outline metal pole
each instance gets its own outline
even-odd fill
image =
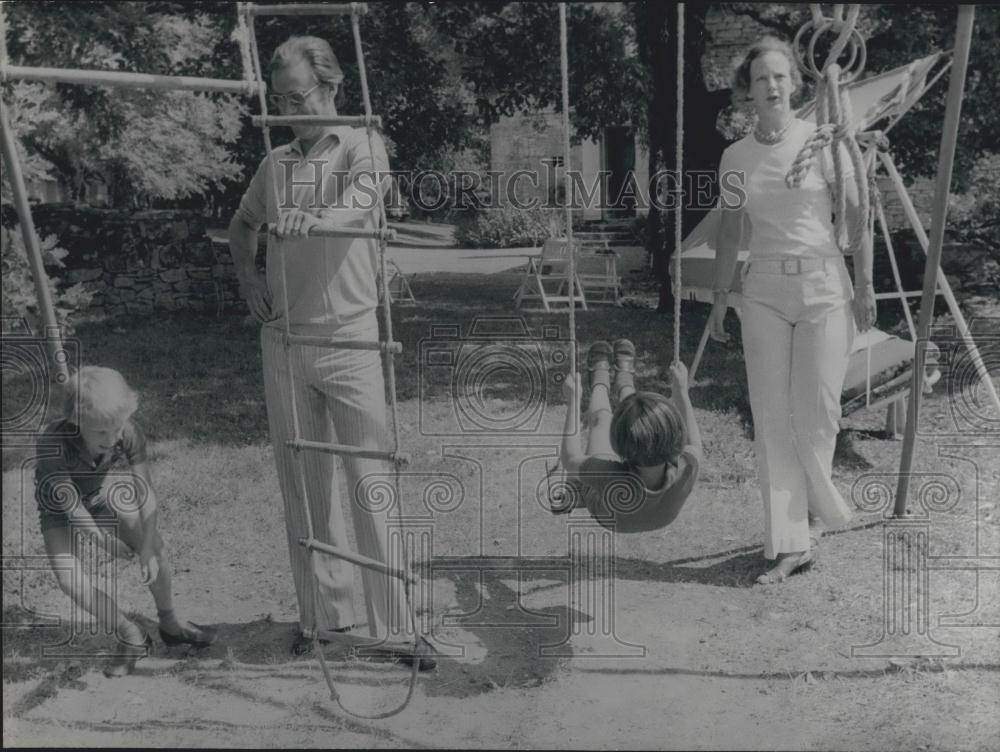
[[[331,4],[325,3],[298,3],[258,5],[253,3],[248,3],[248,13],[253,16],[274,15],[365,15],[368,9],[366,3]]]
[[[949,85],[946,110],[940,148],[930,236],[918,325],[918,338],[914,354],[913,375],[893,516],[900,517],[905,515],[910,472],[912,464],[923,384],[925,354],[919,343],[927,340],[932,317],[941,256],[950,186],[974,20],[974,5],[959,6],[954,60]]]
[[[57,379],[60,383],[67,383],[69,376],[66,360],[58,355],[62,352],[62,339],[49,288],[49,280],[44,268],[40,245],[31,213],[17,149],[16,139],[10,124],[6,103],[0,98],[0,133],[2,137],[2,157],[6,173],[12,189],[14,202],[35,287],[40,313],[46,329],[43,335],[49,345]]]
[[[575,313],[577,294],[576,250],[573,237],[572,214],[573,189],[571,179],[571,158],[569,78],[567,5],[564,1],[559,3],[561,92],[563,135],[563,175],[565,190],[565,215],[568,258],[569,294],[569,337],[575,349],[576,343],[576,325]],[[575,352],[569,363],[569,378],[575,382],[577,371]],[[582,286],[579,293],[583,295]]]
[[[19,80],[53,82],[81,85],[94,85],[130,88],[180,90],[222,92],[235,94],[252,95],[257,91],[251,82],[220,79],[109,71],[17,66],[4,66],[3,71],[3,80]]]

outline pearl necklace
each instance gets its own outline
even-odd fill
[[[761,131],[759,121],[754,129],[754,135],[762,144],[772,145],[781,141],[795,119],[791,117],[782,128],[767,132]]]

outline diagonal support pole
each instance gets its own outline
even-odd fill
[[[6,174],[12,189],[14,202],[34,283],[40,313],[46,330],[43,334],[50,347],[51,360],[54,366],[57,379],[60,383],[68,383],[69,375],[65,359],[58,355],[63,349],[61,331],[56,317],[50,290],[48,277],[45,271],[38,236],[34,225],[17,150],[16,138],[11,127],[6,103],[0,98],[0,136],[2,140],[2,158]]]
[[[930,242],[927,251],[927,259],[918,325],[918,338],[914,358],[913,376],[893,514],[897,517],[905,516],[910,473],[912,465],[923,385],[925,351],[918,344],[927,340],[933,313],[936,288],[940,274],[940,264],[952,172],[974,21],[974,5],[959,6],[954,59],[950,80],[938,162],[937,179],[932,217]],[[992,387],[987,373],[983,380]]]

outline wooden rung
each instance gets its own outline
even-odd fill
[[[361,555],[349,550],[308,538],[299,538],[299,544],[311,551],[316,551],[339,558],[365,568],[403,580],[409,581],[412,585],[416,583],[416,577],[409,573],[380,561]]]
[[[294,3],[278,5],[268,4],[257,4],[249,3],[247,9],[248,16],[277,15],[350,15],[355,14],[362,15],[367,13],[367,3],[334,4],[328,3]]]
[[[286,334],[285,339],[288,344],[295,344],[328,347],[332,349],[377,350],[381,352],[389,352],[393,354],[399,354],[403,351],[401,342],[390,342],[355,340],[339,340],[317,335],[306,335]]]
[[[310,237],[355,238],[364,238],[390,241],[396,239],[396,231],[390,228],[370,230],[372,229],[366,229],[330,228],[312,227],[309,233]],[[267,227],[269,233],[274,234],[276,225],[270,222]]]
[[[365,127],[367,123],[364,115],[350,116],[328,116],[324,115],[262,116],[258,115],[252,117],[253,124],[258,127],[275,126],[310,125],[350,126],[355,127]],[[372,124],[381,129],[382,125],[382,117],[376,115],[371,118]]]
[[[344,456],[356,457],[366,459],[373,459],[390,461],[401,465],[410,463],[410,456],[406,453],[400,453],[333,443],[321,442],[300,439],[298,440],[293,439],[286,442],[289,447],[301,450],[311,450]]]

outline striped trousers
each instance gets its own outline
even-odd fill
[[[387,449],[385,392],[381,356],[377,351],[335,349],[295,344],[285,347],[283,330],[265,326],[260,330],[265,394],[270,433],[284,505],[288,545],[302,629],[336,629],[358,624],[353,601],[354,564],[307,550],[297,542],[309,534],[305,510],[308,501],[315,539],[351,550],[338,483],[335,456],[324,452],[290,449],[285,443],[294,437],[293,402],[297,410],[300,439],[380,449]],[[399,502],[386,496],[393,469],[386,461],[343,457],[358,553],[399,567],[404,564],[398,537],[390,535],[390,518]],[[361,569],[370,635],[380,639],[408,639],[412,632],[401,583],[392,577]],[[364,331],[337,338],[377,341],[379,328],[374,315]]]

